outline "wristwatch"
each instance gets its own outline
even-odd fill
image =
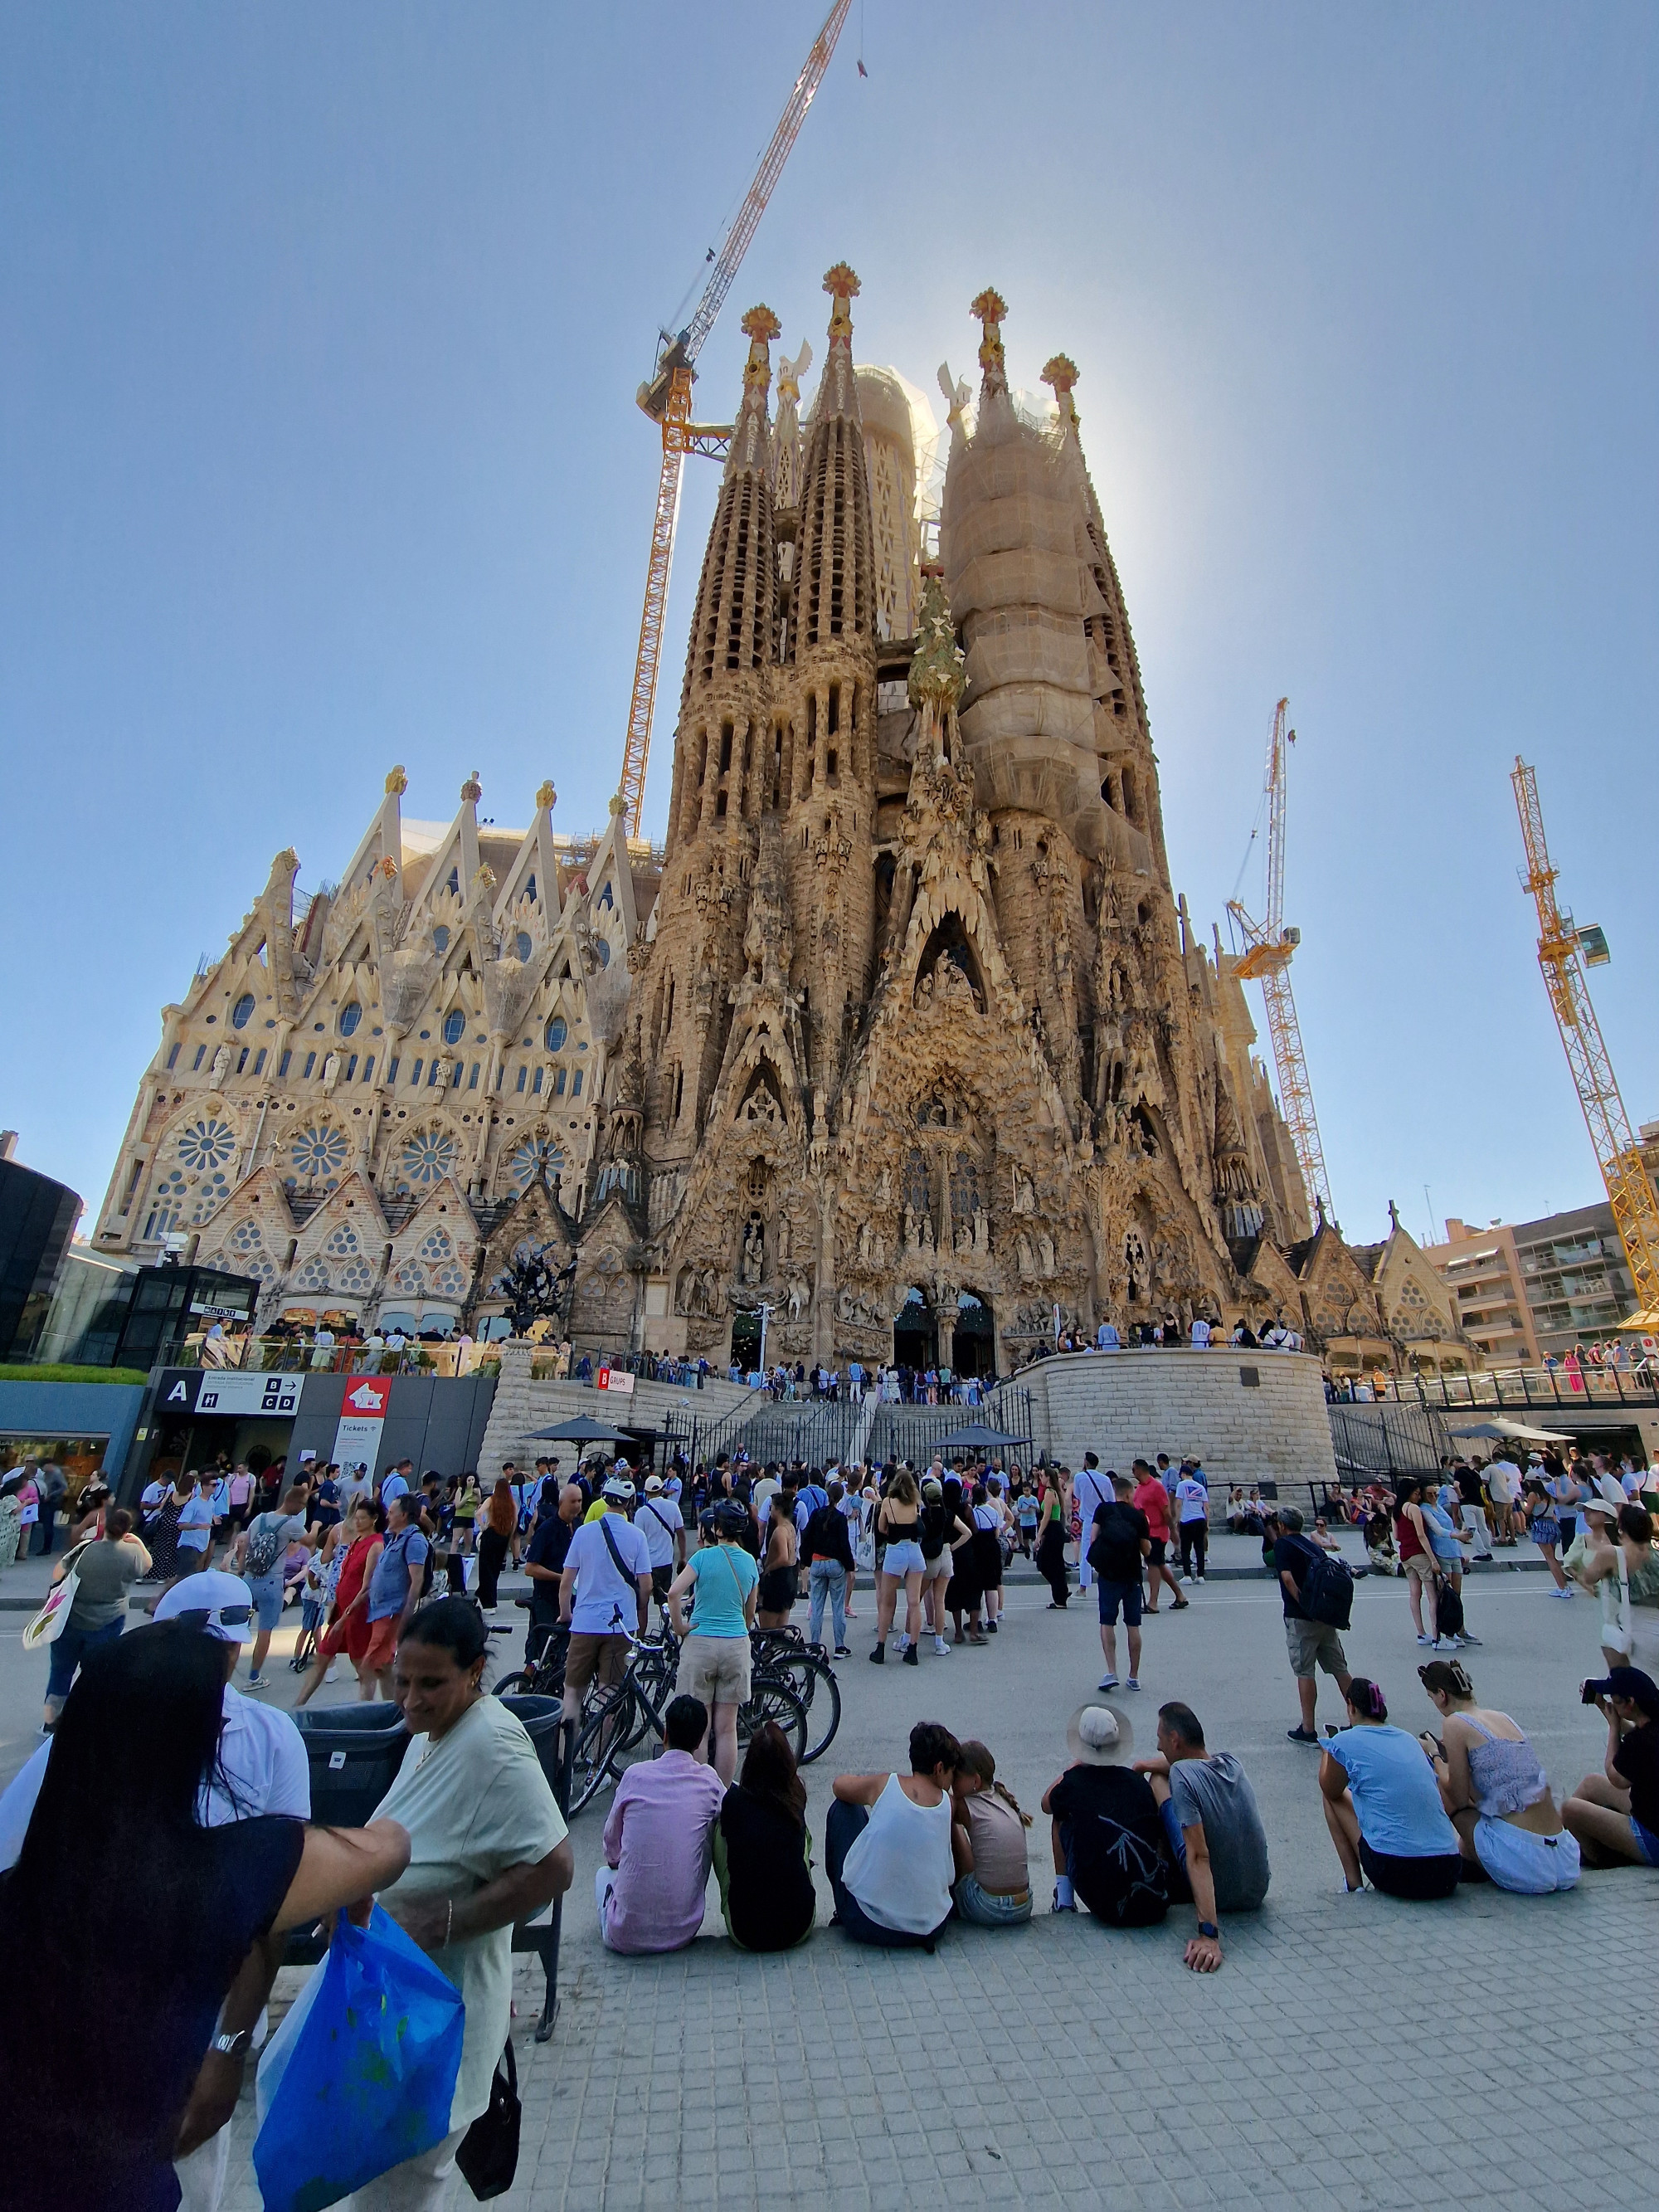
[[[232,2033],[221,2032],[215,2035],[210,2047],[212,2051],[239,2062],[244,2059],[252,2045],[253,2030],[250,2027]]]
[[[1218,1926],[1213,1923],[1200,1921],[1197,1926],[1197,1933],[1200,1936],[1214,1941],[1218,1941],[1219,1931]]]

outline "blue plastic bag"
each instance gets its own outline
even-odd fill
[[[291,2039],[279,2027],[261,2066],[261,2122],[252,2154],[266,2212],[321,2212],[368,2181],[437,2143],[447,2134],[464,2037],[464,2005],[459,1989],[378,1905],[365,1930],[338,1917],[329,1952],[295,2008],[305,2011]],[[267,2101],[264,2094],[266,2069],[286,2058]]]

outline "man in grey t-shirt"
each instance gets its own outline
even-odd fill
[[[1188,1942],[1184,1963],[1195,1972],[1214,1972],[1222,1962],[1218,1913],[1257,1910],[1264,1900],[1270,1881],[1267,1842],[1252,1786],[1233,1753],[1207,1752],[1201,1724],[1189,1707],[1176,1701],[1159,1709],[1157,1758],[1133,1762],[1148,1779],[1159,1807],[1172,1856],[1187,1878],[1199,1920],[1196,1936]]]

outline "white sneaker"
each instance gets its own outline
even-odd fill
[[[1114,1674],[1108,1673],[1097,1682],[1097,1691],[1105,1692],[1119,1687],[1119,1678]]]
[[[933,1650],[935,1656],[951,1656],[951,1645],[941,1637],[935,1635],[933,1644]]]

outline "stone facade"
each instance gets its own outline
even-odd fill
[[[1126,1470],[1134,1457],[1196,1455],[1205,1463],[1213,1500],[1224,1499],[1226,1486],[1263,1480],[1296,1484],[1333,1480],[1336,1467],[1319,1360],[1306,1354],[1177,1350],[1060,1356],[1043,1362],[1019,1379],[1030,1390],[1032,1426],[1036,1446],[1059,1462],[1079,1468],[1086,1449],[1097,1451],[1103,1465]]]

